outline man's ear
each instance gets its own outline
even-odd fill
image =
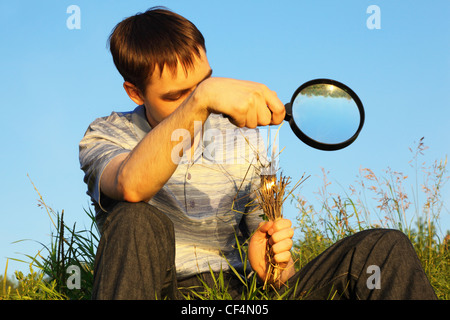
[[[123,84],[123,86],[126,92],[132,101],[134,101],[137,105],[141,105],[144,104],[144,96],[140,90],[134,85],[131,83],[127,81],[126,80]]]

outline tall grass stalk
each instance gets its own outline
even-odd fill
[[[449,250],[450,230],[444,231],[440,223],[442,215],[450,213],[443,198],[443,191],[449,179],[447,167],[447,157],[428,166],[419,159],[427,148],[421,139],[415,148],[410,148],[414,158],[409,162],[415,174],[412,179],[406,174],[388,168],[379,174],[368,168],[361,168],[359,174],[356,186],[352,185],[338,193],[329,191],[331,183],[328,179],[329,172],[323,171],[323,183],[318,192],[318,205],[297,194],[295,198],[299,213],[297,219],[300,237],[295,247],[296,252],[299,257],[297,261],[297,268],[303,267],[306,263],[335,242],[347,236],[365,229],[380,228],[398,229],[407,235],[411,241],[430,281],[440,299],[450,299],[450,254]],[[411,187],[411,192],[407,193],[409,183]]]
[[[91,223],[89,229],[77,230],[75,222],[71,227],[66,224],[64,220],[64,210],[60,213],[55,211],[47,205],[36,187],[30,179],[31,182],[39,197],[38,205],[46,210],[54,228],[51,232],[50,240],[49,244],[40,243],[43,247],[36,255],[24,254],[28,261],[20,259],[12,259],[30,265],[30,272],[26,277],[20,272],[16,272],[16,278],[19,282],[19,287],[16,291],[4,298],[14,299],[18,298],[23,299],[27,298],[36,299],[41,296],[48,298],[52,297],[60,299],[90,299],[93,280],[93,270],[97,246],[99,239],[99,233],[95,221],[95,216],[91,210],[84,210]],[[68,281],[71,274],[67,272],[69,266],[75,266],[79,268],[80,272],[80,289],[73,288],[73,286],[68,285]],[[15,242],[21,242],[26,240],[20,240]],[[24,285],[27,289],[24,291]]]

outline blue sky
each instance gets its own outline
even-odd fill
[[[51,224],[44,211],[36,205],[38,196],[29,179],[28,174],[49,206],[58,211],[64,210],[66,221],[81,227],[89,223],[84,213],[89,203],[78,160],[78,144],[90,122],[113,111],[128,111],[135,107],[122,88],[122,80],[115,68],[106,46],[107,37],[115,24],[124,18],[155,5],[163,5],[183,15],[195,23],[205,36],[208,56],[214,75],[262,82],[277,92],[281,100],[288,102],[296,88],[306,81],[317,78],[331,78],[347,84],[359,95],[366,109],[366,123],[358,140],[345,150],[333,152],[315,150],[298,141],[285,123],[281,128],[280,145],[285,147],[280,159],[283,172],[295,181],[304,173],[311,176],[299,191],[312,202],[322,182],[321,167],[330,172],[328,178],[339,189],[354,184],[360,168],[370,168],[380,176],[386,167],[414,175],[408,163],[411,157],[410,147],[422,137],[429,148],[421,159],[429,165],[449,154],[450,101],[448,91],[450,84],[450,2],[446,0],[422,1],[383,1],[377,0],[331,1],[255,1],[230,0],[226,1],[117,1],[47,0],[43,1],[0,1],[0,26],[1,52],[0,102],[3,118],[1,131],[4,138],[0,161],[1,174],[0,245],[0,271],[7,257],[24,258],[20,253],[35,254],[41,247],[35,240],[48,244]],[[81,9],[80,29],[69,29],[66,25],[68,6],[75,4]],[[371,4],[380,7],[381,29],[369,29],[365,23],[372,14],[365,12]],[[450,229],[449,211],[450,193],[448,184],[442,192],[448,208],[442,212],[442,229]],[[291,204],[285,207],[285,215],[295,221],[296,209]],[[8,270],[28,270],[26,265],[10,261]],[[33,240],[11,244],[20,238]]]

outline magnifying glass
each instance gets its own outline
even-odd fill
[[[294,93],[290,102],[285,105],[286,111],[285,121],[288,121],[292,130],[301,141],[310,146],[319,150],[332,151],[342,149],[350,145],[355,141],[362,129],[365,118],[365,114],[362,102],[353,90],[344,84],[334,80],[328,79],[315,79],[302,84]]]

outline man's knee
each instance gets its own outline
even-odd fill
[[[413,245],[412,245],[411,241],[405,233],[399,230],[393,229],[388,229],[388,230],[385,235],[386,238],[388,242],[392,244],[392,246],[402,247],[402,248],[406,250],[407,249],[413,251],[414,251]]]
[[[396,229],[370,229],[372,230],[367,230],[367,231],[372,233],[373,234],[375,238],[384,239],[385,239],[389,242],[394,243],[410,243],[410,241],[408,237],[401,231]]]
[[[93,297],[111,299],[110,297],[130,299],[147,297],[153,299],[157,290],[159,296],[164,294],[166,278],[173,279],[175,272],[174,264],[175,258],[175,238],[172,221],[163,213],[154,207],[144,203],[136,203],[120,202],[108,214],[105,222],[101,239],[98,247],[94,272],[94,282]]]
[[[152,231],[166,233],[168,236],[173,237],[173,224],[169,217],[155,207],[143,202],[134,203],[128,202],[121,202],[116,205],[108,216],[103,227],[104,232],[112,226],[116,229],[124,230],[124,232],[136,234],[142,233],[147,234]]]
[[[404,252],[414,252],[414,249],[410,240],[405,233],[399,230],[393,229],[370,229],[361,232],[357,234],[355,239],[358,247],[365,248],[369,250],[373,250],[375,248],[382,248],[382,252],[387,253],[391,252],[394,248],[399,251]]]
[[[404,233],[396,229],[376,228],[374,229],[367,229],[359,232],[354,235],[355,237],[368,238],[380,239],[381,238],[386,238],[394,240],[403,240],[408,239]]]

